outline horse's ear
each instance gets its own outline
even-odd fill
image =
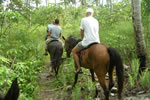
[[[7,93],[5,97],[4,96],[4,100],[18,100],[19,94],[19,84],[18,86],[17,78],[15,78],[12,83],[12,84]]]
[[[65,40],[66,40],[64,36],[61,37]]]

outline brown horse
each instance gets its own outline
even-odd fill
[[[91,79],[94,80],[94,72],[95,72],[99,82],[102,87],[104,91],[105,99],[108,100],[109,100],[109,93],[113,86],[114,86],[113,77],[113,70],[116,65],[116,72],[118,80],[118,96],[119,100],[123,99],[122,98],[121,94],[122,94],[124,78],[123,75],[124,74],[122,60],[120,55],[114,48],[106,46],[107,45],[95,43],[94,44],[89,46],[88,49],[82,50],[79,53],[79,57],[81,66],[85,68],[90,69],[93,78]],[[65,41],[65,49],[67,53],[67,56],[71,56],[70,55],[72,49],[80,40],[74,37],[71,36],[66,39],[63,36],[63,38]],[[106,86],[105,78],[107,71],[109,75],[109,87]],[[78,73],[76,73],[75,77],[74,86],[77,82],[78,76]]]
[[[55,72],[56,77],[57,76],[59,69],[60,64],[64,61],[64,58],[62,58],[63,51],[63,47],[61,42],[57,40],[55,40],[51,41],[48,45],[48,51],[50,55],[51,62],[52,66],[52,70],[56,71]]]

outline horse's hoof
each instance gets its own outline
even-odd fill
[[[82,74],[83,73],[81,69],[80,70],[75,72],[77,74]]]
[[[78,74],[83,74],[83,72],[81,71],[79,71]]]

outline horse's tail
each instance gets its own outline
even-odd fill
[[[116,66],[116,71],[118,82],[118,94],[120,95],[117,95],[121,97],[121,93],[123,89],[124,77],[124,70],[121,56],[120,55],[117,51],[117,50],[111,47],[109,47],[108,50],[108,52],[110,56],[110,66]]]
[[[63,47],[61,51],[61,48],[57,47],[56,48],[54,54],[54,59],[53,57],[52,64],[54,69],[56,73],[57,76],[58,72],[59,66],[60,65],[63,59],[61,58],[63,51]]]

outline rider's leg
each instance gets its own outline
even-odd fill
[[[49,39],[48,38],[45,42],[45,51],[44,55],[48,55],[48,44],[49,44],[51,40]]]
[[[77,54],[81,49],[76,45],[72,50],[73,57],[75,62],[77,65],[77,67],[76,72],[80,72],[81,69],[79,61],[79,58]]]
[[[59,39],[59,42],[61,42],[64,48],[64,42],[63,44],[62,40]]]

